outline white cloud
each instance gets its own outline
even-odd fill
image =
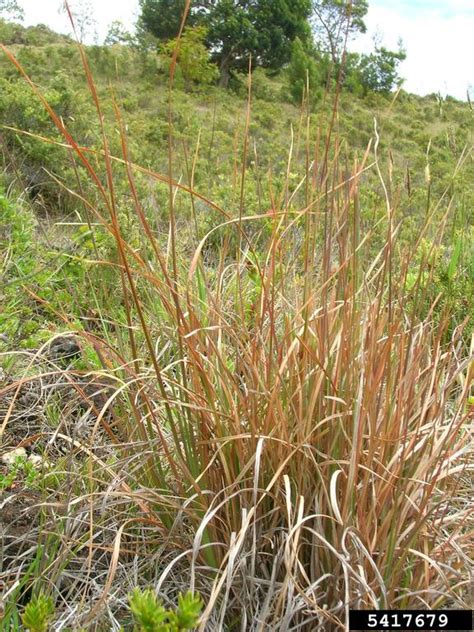
[[[111,22],[115,20],[121,20],[127,27],[131,29],[136,20],[138,13],[138,0],[90,0],[90,4],[93,8],[93,17],[97,23],[97,31],[100,42],[104,38]],[[43,23],[60,32],[71,34],[71,27],[68,17],[61,13],[60,9],[63,4],[62,0],[19,0],[19,4],[25,9],[25,25]],[[87,0],[69,0],[69,4],[73,14],[75,6],[87,5]]]
[[[371,37],[376,33],[381,33],[383,45],[396,50],[398,38],[402,38],[407,54],[407,60],[400,65],[400,75],[406,79],[404,87],[407,91],[423,94],[439,92],[465,100],[467,90],[474,87],[474,47],[473,43],[474,23],[474,2],[470,0],[452,0],[448,3],[432,2],[411,2],[407,4],[393,0],[380,1],[369,3],[369,11],[366,21],[369,32],[353,43],[351,49],[364,52],[372,48]]]

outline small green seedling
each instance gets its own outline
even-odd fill
[[[6,474],[0,474],[0,491],[3,491],[12,487],[13,484],[21,477],[23,480],[25,486],[30,489],[36,486],[39,473],[34,464],[25,457],[19,455],[9,466]]]
[[[48,632],[50,620],[54,614],[54,606],[52,598],[44,595],[40,593],[29,602],[21,618],[24,626],[30,632]]]
[[[129,601],[130,607],[135,623],[134,632],[178,632],[192,629],[196,627],[203,605],[200,596],[194,594],[189,592],[184,595],[180,594],[178,598],[178,605],[176,610],[167,610],[152,589],[142,590],[136,587],[129,596]]]

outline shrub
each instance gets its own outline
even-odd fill
[[[178,43],[177,39],[171,40],[161,46],[162,53],[168,60],[169,65],[177,46],[179,45],[179,50],[177,60],[178,66],[186,85],[189,87],[192,83],[203,85],[207,85],[216,81],[219,73],[217,66],[210,59],[210,54],[205,44],[206,32],[206,28],[201,26],[189,27],[185,29]]]
[[[309,55],[300,39],[296,38],[292,45],[291,57],[287,72],[288,73],[289,91],[292,98],[298,105],[305,99],[309,99],[310,104],[314,104],[320,96],[320,78],[316,61]]]
[[[406,59],[406,52],[400,47],[398,51],[391,51],[383,47],[377,48],[374,53],[360,56],[360,80],[366,92],[369,91],[388,93],[400,84],[401,80],[398,74],[398,67],[401,62]]]
[[[142,590],[136,588],[129,596],[129,600],[130,608],[136,623],[135,628],[136,632],[179,632],[193,629],[197,624],[202,608],[202,602],[199,596],[196,596],[189,592],[184,595],[178,595],[178,607],[174,610],[166,609],[157,597],[152,589]]]
[[[50,621],[54,613],[54,605],[52,599],[40,593],[37,597],[34,598],[28,603],[22,616],[22,624],[31,632],[47,632],[50,628]]]

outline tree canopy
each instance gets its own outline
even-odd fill
[[[313,0],[311,22],[317,43],[322,51],[330,54],[333,62],[337,64],[340,60],[346,37],[359,33],[366,33],[364,18],[368,10],[368,0]]]
[[[360,61],[361,82],[365,91],[384,92],[388,93],[400,83],[400,79],[398,73],[398,67],[401,62],[406,59],[406,54],[400,43],[398,51],[391,51],[383,47],[376,47],[375,52],[368,55],[362,55]]]
[[[307,99],[311,106],[319,97],[321,79],[317,63],[314,56],[310,55],[300,39],[296,38],[292,45],[292,52],[290,62],[288,67],[289,87],[290,95],[297,105],[300,105],[303,99]]]
[[[0,17],[5,18],[12,19],[18,21],[22,21],[24,17],[24,11],[22,7],[18,3],[16,0],[0,0]]]
[[[309,76],[313,96],[319,93],[316,76],[323,85],[335,67],[341,68],[342,54],[348,39],[366,31],[365,19],[368,9],[368,0],[193,0],[187,18],[185,27],[203,29],[195,33],[206,33],[205,41],[211,60],[219,68],[220,85],[227,86],[233,73],[248,70],[250,58],[253,66],[276,70],[288,66],[288,75],[297,83],[289,88],[293,98],[300,101]],[[391,51],[377,45],[375,51],[366,55],[348,54],[345,69],[341,74],[349,89],[383,91],[390,90],[398,81],[398,65],[405,57],[404,51]],[[162,43],[177,38],[186,6],[186,0],[139,0],[141,12],[138,25],[142,35],[151,34]],[[197,43],[190,39],[190,51]]]
[[[124,24],[119,20],[114,20],[109,26],[107,34],[105,38],[104,43],[107,47],[115,44],[129,44],[133,42],[133,38],[132,34],[128,31]]]
[[[188,25],[204,25],[207,30],[207,42],[214,60],[219,66],[222,86],[227,84],[232,71],[246,69],[251,57],[254,66],[260,66],[273,69],[281,67],[290,60],[292,44],[297,37],[305,41],[310,35],[308,21],[311,11],[311,0],[210,0],[193,3],[193,9],[188,19]],[[171,39],[177,35],[185,6],[185,0],[140,0],[141,11],[140,26],[150,32],[159,39]]]
[[[175,38],[178,35],[186,4],[186,0],[139,0],[139,5],[141,11],[138,23],[139,30],[150,32],[156,37],[161,40],[167,40]],[[194,12],[192,10],[187,17],[187,25],[191,26],[194,21],[193,16]]]

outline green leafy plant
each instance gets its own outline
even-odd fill
[[[164,55],[171,61],[176,48],[179,46],[177,60],[179,69],[186,84],[195,83],[204,85],[213,83],[217,78],[219,74],[217,66],[211,62],[210,54],[204,43],[206,37],[207,29],[201,25],[194,27],[189,27],[185,29],[178,43],[176,39],[168,41],[161,48]]]
[[[290,57],[292,41],[298,36],[302,39],[309,39],[310,30],[307,20],[311,10],[310,0],[287,1],[289,0],[259,0],[241,3],[230,0],[221,0],[206,5],[206,10],[199,11],[199,6],[189,12],[188,23],[192,26],[204,26],[207,32],[206,43],[220,69],[220,85],[227,87],[232,73],[238,70],[247,71],[250,56],[254,65],[273,69],[280,68]],[[160,39],[168,39],[177,35],[185,6],[184,0],[170,2],[170,0],[140,0],[141,14],[139,22],[142,29],[150,32]]]
[[[55,611],[54,604],[52,598],[41,593],[40,593],[29,602],[25,608],[25,610],[21,617],[23,625],[31,632],[48,632],[50,623]]]
[[[180,594],[178,597],[178,607],[174,610],[166,609],[151,588],[143,590],[136,588],[129,596],[129,602],[131,611],[135,621],[135,628],[136,632],[178,632],[193,629],[197,624],[202,608],[202,601],[199,595],[195,595],[189,592],[184,595]]]
[[[400,42],[398,51],[393,51],[389,50],[384,47],[376,47],[374,52],[368,55],[361,55],[359,70],[362,84],[366,92],[372,91],[388,93],[402,83],[398,73],[398,67],[400,63],[406,59],[406,54]]]
[[[17,456],[14,460],[13,463],[8,466],[6,474],[0,474],[0,490],[5,490],[10,488],[17,481],[21,479],[23,484],[28,488],[33,488],[37,487],[39,474],[38,470],[32,462],[25,457],[21,456]]]
[[[320,78],[316,61],[312,55],[307,52],[301,40],[297,37],[292,45],[291,59],[288,68],[288,73],[289,89],[291,96],[297,105],[301,104],[303,98],[309,99],[310,103],[314,104],[320,95]]]

